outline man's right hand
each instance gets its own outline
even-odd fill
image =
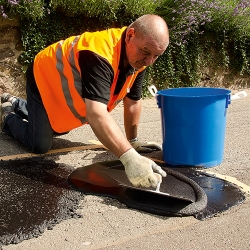
[[[133,147],[126,152],[120,156],[120,160],[124,166],[126,174],[131,183],[135,186],[151,187],[149,186],[156,187],[158,183],[158,182],[162,182],[162,177],[166,177],[166,172],[161,169],[161,167],[151,160],[143,156],[136,152],[136,151]]]

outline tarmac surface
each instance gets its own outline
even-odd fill
[[[250,136],[249,132],[250,116],[250,92],[247,88],[248,96],[242,99],[233,101],[229,106],[227,114],[227,126],[225,142],[224,161],[218,166],[207,169],[211,172],[222,175],[228,180],[237,182],[238,186],[244,188],[246,199],[243,203],[211,218],[202,221],[196,219],[192,216],[184,217],[171,217],[155,215],[128,208],[117,200],[101,196],[87,195],[81,200],[77,211],[83,217],[67,219],[62,221],[49,230],[45,230],[41,236],[23,241],[17,244],[12,244],[1,247],[5,250],[42,250],[46,249],[53,250],[115,249],[139,249],[196,250],[225,249],[250,250],[250,216],[249,199],[250,173],[250,157],[249,152]],[[89,125],[85,125],[65,135],[55,138],[51,152],[45,155],[45,159],[69,165],[74,169],[97,162],[117,159],[112,153],[102,148],[87,148],[83,151],[83,146],[88,146],[97,140]],[[154,141],[162,144],[161,115],[154,98],[144,100],[138,136],[141,140]],[[2,133],[0,137],[0,159],[28,158],[36,157],[28,154],[25,147]],[[118,124],[123,128],[123,108],[120,104],[112,113]],[[161,152],[157,152],[146,155],[150,157],[161,160]]]

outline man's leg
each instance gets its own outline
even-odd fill
[[[28,147],[31,152],[39,154],[46,153],[51,147],[53,139],[53,131],[50,125],[47,114],[43,105],[41,99],[40,95],[32,92],[28,83],[26,88],[27,94],[27,103],[24,99],[19,98],[13,103],[15,114],[11,113],[8,115],[4,121],[2,131],[11,136],[22,143]]]

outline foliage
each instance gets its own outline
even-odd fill
[[[11,18],[17,16],[21,19],[35,20],[44,17],[44,16],[46,12],[46,5],[44,1],[36,0],[0,0],[0,5],[1,13],[3,18]]]
[[[215,67],[222,67],[240,72],[242,74],[246,73],[250,74],[250,50],[249,46],[250,38],[250,0],[185,0],[181,1],[175,0],[165,0],[163,4],[155,11],[165,19],[169,26],[170,30],[171,42],[167,52],[163,59],[168,68],[168,72],[164,74],[160,74],[154,79],[161,86],[164,81],[166,86],[192,86],[200,82],[202,69],[209,65]],[[152,68],[159,67],[156,63]],[[167,77],[169,73],[171,77]]]
[[[0,0],[0,15],[4,18],[19,17],[24,49],[20,59],[23,65],[28,65],[33,59],[36,53],[51,43],[74,34],[79,34],[85,31],[92,31],[114,27],[120,27],[129,24],[138,17],[147,13],[154,13],[163,17],[168,24],[170,32],[170,45],[163,55],[157,60],[155,64],[148,68],[146,78],[144,82],[144,97],[148,85],[153,84],[159,89],[169,87],[192,86],[199,84],[205,66],[221,67],[245,74],[250,74],[250,0],[244,0],[129,0]]]
[[[71,16],[78,16],[80,15],[86,18],[98,18],[98,25],[103,22],[104,22],[110,25],[115,25],[117,21],[120,24],[128,24],[137,17],[144,14],[152,12],[155,10],[155,5],[154,1],[144,0],[66,0],[55,0],[50,2],[50,7],[54,10],[58,11],[68,17]]]

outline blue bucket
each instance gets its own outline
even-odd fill
[[[161,111],[163,145],[163,160],[168,164],[181,166],[198,166],[206,168],[212,167],[220,164],[223,160],[226,125],[226,115],[228,106],[230,103],[230,90],[219,88],[195,87],[186,88],[175,88],[163,90],[157,92],[157,103]]]

